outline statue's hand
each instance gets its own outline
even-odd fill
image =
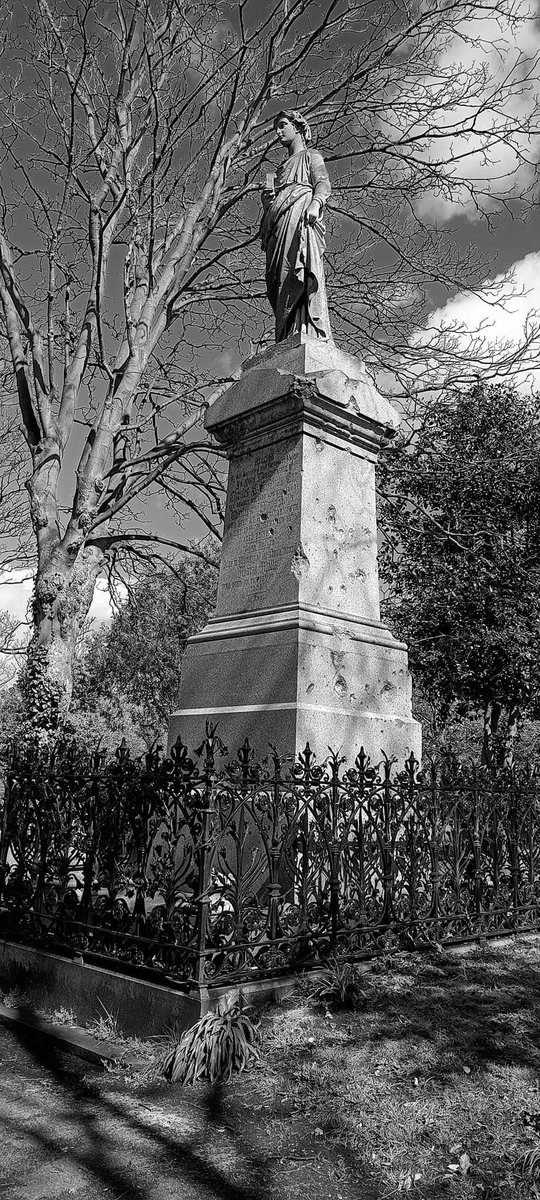
[[[266,187],[261,190],[261,198],[263,209],[266,213],[266,211],[275,197],[275,190]]]
[[[312,200],[306,211],[305,216],[306,223],[313,225],[320,219],[320,206],[318,200]]]

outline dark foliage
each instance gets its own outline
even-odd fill
[[[490,734],[496,734],[502,712],[513,730],[521,713],[537,718],[540,712],[540,628],[537,621],[540,598],[540,420],[537,402],[504,385],[488,386],[479,383],[467,393],[448,396],[428,410],[421,428],[390,447],[381,468],[381,516],[386,535],[381,554],[381,571],[386,593],[385,614],[397,634],[408,641],[411,667],[417,681],[444,721],[455,706],[462,715],[479,711],[485,714]]]
[[[125,602],[114,616],[109,627],[102,628],[89,641],[74,673],[74,690],[70,719],[78,731],[88,714],[97,718],[101,714],[130,740],[131,728],[138,732],[148,744],[165,733],[169,715],[177,702],[182,660],[188,637],[204,625],[215,604],[217,581],[217,570],[202,563],[194,563],[184,558],[174,574],[164,570],[144,577],[133,586]]]

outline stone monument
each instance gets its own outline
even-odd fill
[[[308,150],[309,128],[298,113],[281,113],[276,120],[278,139],[289,148],[289,159],[263,192],[263,242],[266,246],[268,295],[276,317],[276,346],[245,363],[239,380],[208,409],[205,425],[230,459],[224,534],[216,611],[204,629],[189,640],[183,664],[179,708],[170,719],[170,741],[179,734],[191,748],[201,743],[206,717],[218,724],[218,732],[233,755],[247,737],[260,758],[274,743],[281,753],[299,752],[308,741],[321,761],[330,747],[344,753],[351,764],[362,745],[375,763],[386,753],[402,762],[411,751],[420,759],[422,731],[411,715],[411,689],[406,646],[394,638],[380,621],[374,465],[383,438],[394,433],[400,420],[394,408],[376,391],[361,362],[336,347],[330,332],[323,271],[324,229],[320,217],[330,188],[322,157]]]

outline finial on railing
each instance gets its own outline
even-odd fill
[[[220,722],[213,723],[207,718],[205,728],[205,736],[204,740],[195,752],[197,756],[201,756],[204,752],[204,764],[207,772],[212,772],[214,768],[216,753],[220,753],[223,756],[228,753],[228,749],[224,742],[216,732]]]
[[[354,766],[347,774],[351,781],[363,788],[372,786],[379,777],[379,769],[371,763],[370,757],[362,744],[355,759]]]
[[[115,756],[120,764],[125,764],[130,757],[130,751],[125,737],[123,737],[119,747],[115,750]]]
[[[93,774],[101,771],[105,763],[107,756],[107,751],[101,747],[101,740],[100,738],[97,744],[91,754],[90,759],[90,766]]]
[[[180,732],[170,750],[170,760],[172,760],[175,775],[179,776],[192,775],[195,770],[194,761],[189,755],[188,746],[183,742]]]
[[[410,754],[406,759],[404,765],[404,773],[410,783],[415,781],[420,764],[413,751]]]
[[[157,744],[157,737],[145,755],[145,762],[148,772],[156,772],[159,770],[163,748],[161,744]]]
[[[381,750],[382,757],[381,764],[383,769],[384,779],[385,783],[391,783],[392,769],[396,764],[397,761],[395,757],[389,757],[385,752]]]
[[[295,766],[295,775],[303,774],[304,780],[308,783],[315,761],[316,757],[315,753],[311,749],[309,741],[307,741],[304,750],[299,752],[298,757],[298,762]]]
[[[237,752],[237,757],[244,777],[248,777],[254,758],[254,750],[249,741],[247,735],[242,745]]]
[[[340,756],[339,751],[333,750],[329,745],[328,749],[329,751],[328,762],[330,766],[332,778],[334,780],[339,777],[340,767],[347,762],[346,756]]]

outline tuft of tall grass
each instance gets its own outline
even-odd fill
[[[179,1041],[165,1056],[162,1063],[162,1073],[172,1082],[178,1082],[185,1086],[204,1080],[211,1082],[228,1082],[234,1072],[240,1072],[259,1058],[260,1033],[245,1011],[241,996],[234,992],[215,1012],[208,1012],[183,1034]]]
[[[308,994],[308,1000],[319,1002],[336,1009],[346,1009],[355,1010],[366,1005],[367,996],[360,986],[360,974],[354,964],[332,959],[327,968],[315,987]]]

